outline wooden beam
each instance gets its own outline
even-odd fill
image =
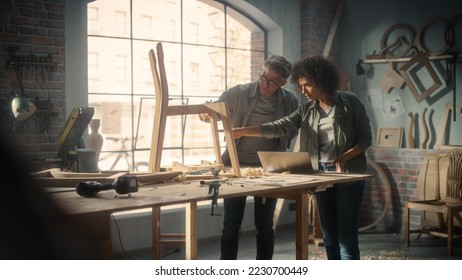
[[[333,21],[330,28],[325,47],[324,46],[323,56],[327,58],[330,54],[331,49],[335,36],[336,32],[341,16],[342,11],[344,4],[344,0],[338,0],[337,8],[334,17]]]

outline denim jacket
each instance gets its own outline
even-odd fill
[[[232,127],[246,127],[256,106],[258,99],[258,81],[250,83],[240,84],[235,86],[222,93],[217,102],[225,102],[230,116]],[[299,104],[298,98],[291,92],[281,87],[276,93],[278,97],[275,109],[275,117],[278,119],[287,116],[296,110]],[[289,148],[292,139],[297,135],[298,131],[293,131],[290,133],[277,136],[280,140],[278,150],[283,151]],[[222,156],[224,162],[229,162],[229,154],[226,149]],[[236,139],[236,146],[239,150],[239,139]]]
[[[344,172],[353,173],[364,173],[367,167],[367,163],[365,155],[366,149],[372,145],[372,132],[369,119],[367,115],[364,107],[354,93],[348,92],[338,91],[335,96],[334,100],[336,108],[333,124],[336,157],[340,155],[356,145],[361,149],[361,154],[347,161],[344,168]],[[314,169],[318,169],[319,154],[318,147],[318,126],[320,115],[313,101],[309,101],[299,106],[299,108],[290,115],[274,122],[261,125],[260,127],[264,136],[269,138],[276,137],[291,133],[300,129],[300,151],[306,151],[310,153]]]

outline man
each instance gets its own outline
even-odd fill
[[[291,63],[281,56],[273,55],[264,62],[258,81],[250,83],[237,85],[224,92],[216,102],[225,102],[230,116],[232,127],[238,127],[255,126],[287,116],[297,108],[299,103],[295,95],[282,87],[287,81],[291,72]],[[246,202],[246,196],[231,198],[224,198],[224,218],[221,242],[221,259],[237,259],[240,227],[242,223]],[[255,226],[257,230],[257,252],[256,259],[272,259],[274,247],[273,217],[277,199],[271,198],[254,197]],[[256,151],[284,151],[289,148],[295,133],[284,137],[271,139],[254,137],[243,137],[236,140],[236,146],[240,167],[257,167],[261,165]],[[222,155],[224,165],[230,165],[230,159],[228,149]],[[201,120],[208,121],[207,116],[201,116]]]

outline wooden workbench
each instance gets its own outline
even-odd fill
[[[156,222],[162,206],[181,204],[186,204],[186,259],[197,259],[197,202],[211,200],[208,187],[201,185],[197,179],[191,181],[145,185],[141,187],[138,192],[132,193],[130,197],[116,197],[115,191],[102,191],[94,197],[86,198],[79,196],[75,191],[65,192],[51,192],[50,196],[71,215],[83,219],[89,225],[89,232],[100,242],[107,254],[108,259],[112,257],[111,214],[117,212],[151,207],[153,211],[152,220]],[[296,259],[308,259],[308,240],[309,236],[308,229],[309,212],[308,201],[309,191],[321,191],[335,183],[344,183],[371,178],[370,174],[357,174],[335,173],[328,172],[311,175],[277,174],[255,178],[241,178],[223,179],[220,183],[218,198],[230,197],[246,195],[253,196],[253,195],[291,199],[296,201]],[[158,226],[153,223],[153,259],[160,259],[160,248],[158,231],[154,228]]]

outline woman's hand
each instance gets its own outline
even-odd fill
[[[261,131],[259,127],[258,126],[254,126],[252,127],[244,127],[234,128],[232,132],[234,139],[236,139],[245,136],[261,137]]]
[[[342,172],[344,171],[344,167],[346,163],[348,160],[361,154],[361,150],[358,146],[354,146],[354,147],[350,149],[343,154],[336,158],[333,162],[333,163],[337,165],[337,172]]]

